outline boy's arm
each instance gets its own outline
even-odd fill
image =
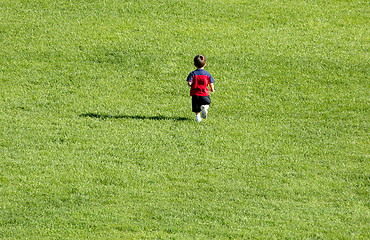
[[[210,83],[210,88],[211,92],[215,93],[213,92],[215,92],[214,85],[213,83]]]
[[[187,82],[188,86],[191,86],[193,81],[193,75],[194,74],[190,73],[187,78]]]

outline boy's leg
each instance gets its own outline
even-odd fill
[[[200,97],[196,96],[192,96],[192,110],[196,115],[196,121],[199,122],[202,120],[201,117],[200,113],[201,111],[201,104],[200,99],[201,101]]]
[[[196,121],[199,122],[202,120],[200,112],[195,113],[196,115]]]
[[[192,109],[194,113],[195,111],[196,117],[196,121],[199,122],[203,119],[201,118],[206,119],[207,117],[208,109],[211,103],[211,100],[209,96],[193,96],[192,99]]]
[[[207,116],[209,105],[202,105],[201,108],[202,112],[201,110],[201,117],[204,119],[208,118],[207,117]]]
[[[201,115],[203,119],[207,118],[208,109],[211,103],[211,100],[209,95],[207,96],[202,97],[201,111]]]

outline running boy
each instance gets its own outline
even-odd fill
[[[188,85],[191,87],[190,94],[192,97],[192,110],[196,115],[196,121],[199,122],[207,117],[208,108],[211,103],[211,98],[210,100],[208,85],[212,93],[214,90],[214,85],[213,87],[214,80],[210,73],[207,72],[204,68],[206,64],[206,60],[205,56],[201,55],[197,55],[194,59],[194,64],[197,69],[191,72],[187,78]]]

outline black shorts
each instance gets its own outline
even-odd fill
[[[192,96],[192,111],[195,112],[201,112],[201,106],[204,105],[209,105],[211,104],[211,100],[209,95],[207,96]]]

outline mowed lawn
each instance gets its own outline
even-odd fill
[[[369,185],[370,181],[369,114],[369,13],[370,2],[366,0],[250,0],[160,0],[156,1],[86,0],[2,0],[0,8],[0,239],[370,239]],[[197,53],[207,56],[207,69],[216,81],[208,119],[195,123],[186,77],[194,69],[193,58]]]

